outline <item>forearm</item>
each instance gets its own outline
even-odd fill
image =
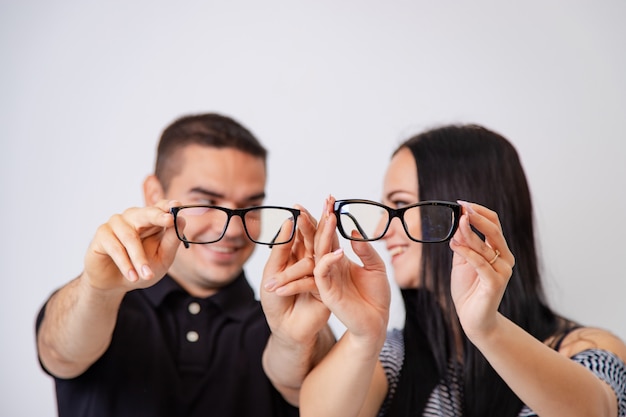
[[[328,417],[339,416],[343,417],[356,416],[375,416],[386,394],[386,378],[378,360],[380,348],[379,344],[366,346],[360,345],[351,333],[347,332],[322,361],[307,377],[302,387],[300,410],[301,416],[323,416]]]
[[[42,362],[48,371],[57,377],[68,378],[79,375],[101,356],[108,347],[115,324],[119,306],[124,295],[123,291],[105,291],[93,289],[80,277],[68,284],[51,297],[46,307],[45,315],[38,332],[37,339],[39,355]]]
[[[270,335],[263,357],[263,366],[268,377],[287,401],[294,405],[298,405],[302,383],[309,372],[317,365],[333,346],[336,340],[329,326],[325,326],[309,344],[301,343],[291,343],[280,340],[274,335]]]
[[[498,315],[496,328],[487,336],[475,337],[471,340],[483,354],[493,367],[514,392],[534,411],[543,417],[557,416],[617,416],[617,411],[615,398],[608,386],[589,371],[565,356],[555,351],[530,335],[505,317]]]

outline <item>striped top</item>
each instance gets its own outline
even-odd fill
[[[626,365],[622,360],[612,353],[604,350],[596,349],[590,349],[577,354],[571,359],[587,368],[599,378],[607,383],[615,391],[618,402],[618,417],[626,417]],[[451,384],[440,384],[434,389],[424,410],[423,417],[462,417],[462,375],[454,373],[454,367],[450,366],[449,370]],[[380,360],[385,370],[389,385],[387,396],[380,411],[379,416],[383,416],[396,392],[401,369],[404,361],[404,343],[402,331],[397,328],[389,331],[383,348],[380,355]],[[517,416],[522,417],[533,417],[538,415],[525,405]]]

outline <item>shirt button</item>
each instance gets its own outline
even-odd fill
[[[199,313],[201,309],[201,307],[199,303],[195,302],[191,302],[188,306],[188,311],[193,315],[195,315]]]
[[[188,341],[193,343],[194,342],[198,341],[199,337],[199,334],[195,331],[189,331],[188,333],[187,331],[186,337]]]

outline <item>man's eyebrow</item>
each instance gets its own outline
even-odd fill
[[[264,200],[266,196],[265,192],[264,191],[255,195],[250,196],[248,199],[249,201],[258,200]]]
[[[190,190],[190,192],[200,194],[217,199],[224,199],[225,197],[223,194],[219,193],[199,187],[195,187]],[[246,201],[253,201],[265,199],[266,196],[265,191],[260,192],[260,193],[247,197]]]
[[[199,187],[195,187],[190,190],[191,193],[195,193],[216,198],[221,198],[225,197],[222,194],[209,190]]]

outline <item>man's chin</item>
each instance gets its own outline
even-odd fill
[[[243,268],[242,266],[236,266],[232,265],[228,266],[223,265],[219,266],[214,265],[212,266],[198,271],[198,275],[207,287],[216,288],[221,288],[230,284],[239,277],[242,272]]]

